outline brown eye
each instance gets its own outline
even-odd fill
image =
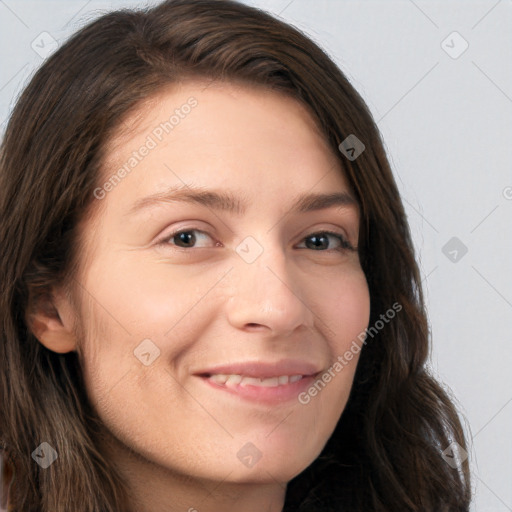
[[[167,236],[158,244],[167,245],[174,245],[177,247],[186,249],[187,248],[194,248],[197,242],[201,237],[196,235],[197,232],[209,238],[212,238],[204,232],[196,229],[181,229],[181,230],[174,232]]]

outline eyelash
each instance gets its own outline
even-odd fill
[[[328,230],[320,230],[322,231],[313,232],[302,239],[303,241],[316,235],[331,235],[338,239],[341,246],[333,249],[322,250],[314,251],[317,252],[324,252],[335,251],[339,252],[350,251],[356,251],[357,249],[341,234],[337,232]],[[196,232],[208,235],[209,234],[199,229],[191,228],[186,228],[175,231],[167,235],[156,243],[157,246],[164,246],[175,245],[168,242],[172,239],[183,233]],[[187,248],[175,246],[177,249],[187,251],[195,247]],[[309,249],[313,251],[315,249]]]

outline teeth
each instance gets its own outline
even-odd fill
[[[242,378],[240,375],[229,375],[226,381],[226,386],[229,387],[233,388],[237,386],[241,382]]]
[[[280,385],[285,385],[289,383],[294,383],[302,379],[302,375],[295,375],[289,376],[285,375],[277,377],[265,378],[263,379],[251,377],[247,377],[240,375],[213,374],[207,378],[217,384],[232,388],[234,388],[238,385],[245,386],[250,385],[264,387],[276,387]]]
[[[244,386],[249,385],[265,387],[278,387],[278,377],[266,378],[263,379],[250,377],[244,377],[241,382],[241,385]]]
[[[209,379],[218,384],[224,385],[226,382],[228,378],[228,375],[220,374],[214,374],[209,377]]]

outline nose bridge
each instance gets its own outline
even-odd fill
[[[292,266],[283,244],[278,241],[275,231],[259,237],[259,241],[252,237],[248,237],[241,242],[236,250],[238,254],[234,270],[232,274],[232,285],[228,302],[228,316],[230,323],[239,328],[244,328],[248,325],[257,324],[283,334],[291,332],[302,324],[312,327],[313,315],[307,306],[307,299],[294,279]]]

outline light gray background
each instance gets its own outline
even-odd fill
[[[405,204],[423,275],[433,341],[432,368],[447,389],[456,396],[466,432],[473,435],[470,454],[475,497],[472,512],[512,511],[512,358],[512,274],[510,262],[512,249],[512,70],[512,4],[510,0],[469,1],[383,0],[245,0],[276,14],[298,27],[326,49],[368,103],[382,133]],[[32,48],[33,44],[42,54],[52,48],[50,36],[60,43],[89,20],[112,8],[144,5],[137,1],[42,0],[38,1],[0,0],[0,129],[3,133],[10,109],[24,85],[44,59]],[[456,30],[470,46],[455,59],[442,46],[454,54],[462,49],[464,42],[449,34]],[[459,247],[444,249],[457,262],[453,262],[443,252],[443,247],[453,237],[459,238]],[[469,250],[461,258],[461,243]]]

